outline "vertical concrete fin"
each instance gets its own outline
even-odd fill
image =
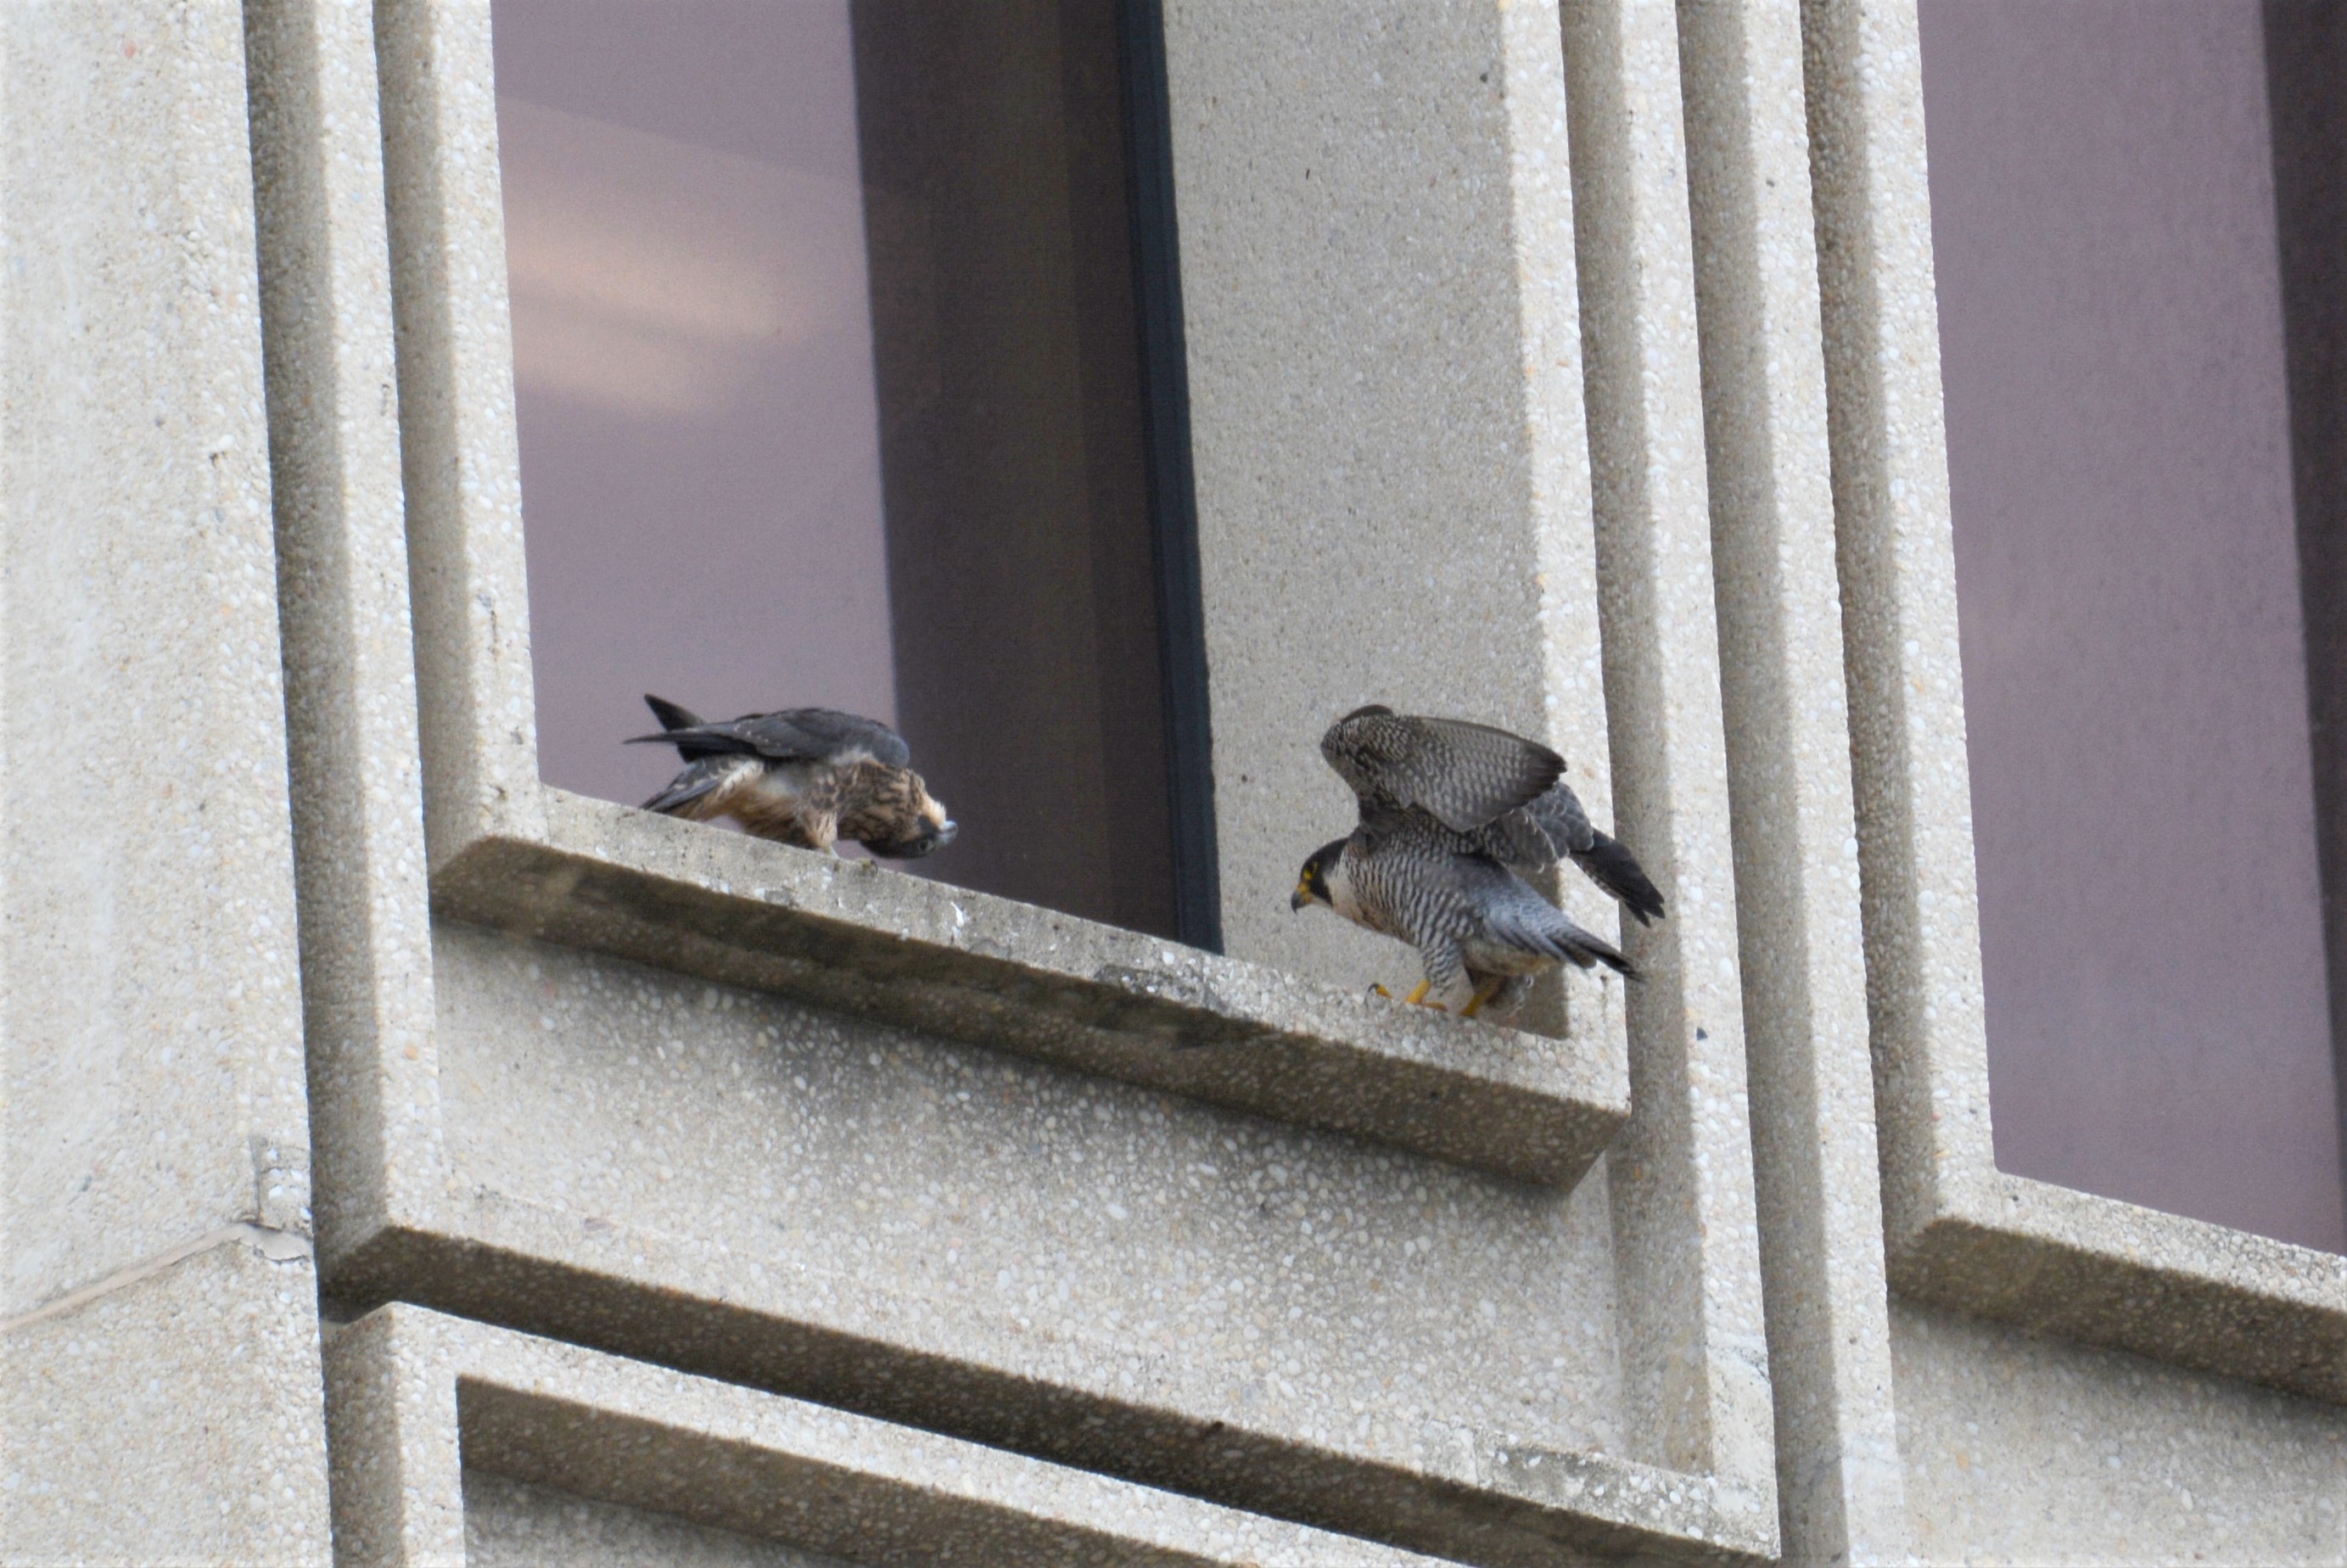
[[[320,1165],[340,1178],[322,1184],[320,1236],[327,1259],[357,1245],[403,1206],[382,1181],[411,1184],[410,1206],[438,1189],[432,1173],[407,1163],[391,1172],[379,1142],[384,1106],[435,1101],[430,942],[390,291],[373,31],[362,8],[312,0],[248,0],[246,16],[268,412],[309,1080]]]
[[[1798,11],[1792,6],[1687,3],[1678,10],[1703,384],[1752,1125],[1786,1555],[1801,1563],[1901,1562],[1905,1556],[1905,1509],[1896,1440],[1845,697],[1826,399]]]
[[[1634,1121],[1611,1154],[1615,1227],[1635,1295],[1650,1305],[1624,1320],[1625,1375],[1662,1463],[1734,1475],[1774,1476],[1765,1334],[1758,1304],[1705,1288],[1701,1249],[1744,1250],[1739,1266],[1757,1269],[1737,933],[1689,216],[1679,110],[1677,29],[1671,6],[1640,0],[1577,0],[1563,12],[1609,723],[1621,836],[1634,847],[1670,901],[1668,920],[1631,934],[1631,951],[1648,978],[1630,994]],[[1698,1214],[1695,1238],[1672,1249],[1635,1241]]]
[[[397,353],[397,378],[430,863],[439,866],[484,836],[544,837],[545,823],[538,771],[510,325],[488,0],[376,0],[374,16]]]
[[[1871,0],[1807,0],[1803,9],[1804,53],[1855,806],[1859,844],[1888,1246],[1892,1256],[1944,1214],[1993,1213],[1993,1152],[1984,1055],[1976,1046],[1984,1028],[1961,670],[1916,9]]]

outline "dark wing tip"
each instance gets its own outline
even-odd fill
[[[1621,902],[1643,926],[1665,916],[1665,898],[1624,845],[1606,834],[1597,833],[1589,849],[1573,856],[1574,863],[1602,888]]]
[[[641,809],[665,814],[708,794],[723,780],[721,772],[690,769],[644,803]]]

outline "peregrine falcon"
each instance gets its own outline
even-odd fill
[[[1330,765],[1356,791],[1363,822],[1382,812],[1419,810],[1462,835],[1465,846],[1519,872],[1537,873],[1566,857],[1645,925],[1665,914],[1664,898],[1624,845],[1593,826],[1577,797],[1562,778],[1566,764],[1553,750],[1507,732],[1462,721],[1400,715],[1379,704],[1347,713],[1324,733],[1320,749]]]
[[[1567,961],[1584,968],[1600,962],[1632,979],[1635,972],[1618,949],[1573,922],[1520,876],[1568,857],[1644,922],[1663,913],[1663,898],[1624,846],[1593,827],[1574,794],[1560,781],[1565,764],[1553,750],[1503,731],[1456,720],[1405,716],[1374,704],[1344,716],[1322,738],[1323,755],[1357,793],[1360,821],[1351,836],[1322,846],[1305,863],[1290,907],[1321,903],[1364,927],[1402,939],[1419,948],[1427,979],[1407,999],[1423,1002],[1430,990],[1450,995],[1463,977],[1472,983],[1465,1017],[1489,1005],[1504,1011],[1520,1002],[1534,973]]]
[[[1460,836],[1419,812],[1378,812],[1344,839],[1323,845],[1305,862],[1290,907],[1320,903],[1363,927],[1399,939],[1419,949],[1425,979],[1406,999],[1413,1004],[1454,993],[1463,977],[1472,987],[1461,1015],[1471,1018],[1487,1004],[1504,1013],[1521,1002],[1535,974],[1567,961],[1585,969],[1601,961],[1624,977],[1635,977],[1632,965],[1615,948],[1574,923],[1505,866],[1460,845]]]
[[[909,747],[892,728],[871,719],[822,708],[785,710],[713,723],[650,693],[644,700],[664,727],[660,734],[631,737],[629,743],[672,743],[687,765],[666,787],[645,804],[645,809],[702,822],[730,815],[753,835],[829,853],[841,836],[860,843],[876,856],[918,858],[952,841],[958,828],[909,766]]]

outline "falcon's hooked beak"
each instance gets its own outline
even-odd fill
[[[1299,874],[1299,879],[1291,897],[1291,912],[1298,911],[1314,903],[1333,907],[1327,872],[1343,850],[1346,841],[1337,840],[1321,847],[1306,861]]]
[[[958,824],[948,819],[934,825],[926,825],[923,831],[910,839],[892,842],[884,845],[866,844],[867,851],[876,856],[890,859],[908,859],[920,858],[952,842],[958,833]]]

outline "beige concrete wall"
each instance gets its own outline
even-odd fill
[[[0,1558],[12,1563],[325,1562],[328,1548],[299,978],[241,15],[230,5],[8,5],[0,23],[0,886],[5,886],[0,1228]]]
[[[2336,1400],[2332,1265],[2009,1184],[1984,1163],[1955,665],[1912,9],[1894,0],[1301,7],[1176,0],[1168,15],[1231,958],[568,798],[536,784],[486,48],[482,0],[218,0],[0,8],[0,737],[5,1123],[0,1562],[324,1562],[354,1563],[640,1554],[778,1564],[974,1539],[1017,1561],[1287,1562],[2347,1562],[2347,1420]],[[1372,697],[1505,721],[1560,743],[1597,815],[1622,823],[1674,900],[1635,998],[1577,979],[1545,1035],[1405,1015],[1358,995],[1408,958],[1284,904],[1297,859],[1347,823],[1311,742],[1334,712]],[[330,1322],[323,1351],[308,1238],[313,1126]]]

